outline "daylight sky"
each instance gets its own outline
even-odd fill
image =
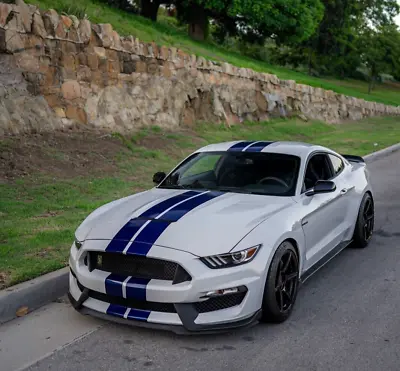
[[[397,25],[399,25],[400,27],[400,14],[395,18]],[[397,1],[400,6],[400,0]]]

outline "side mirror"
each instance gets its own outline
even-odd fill
[[[154,174],[153,178],[153,182],[158,185],[159,184],[166,178],[166,173],[162,172],[158,172]]]
[[[330,193],[335,191],[336,190],[336,186],[334,182],[330,181],[317,181],[317,182],[313,188],[306,192],[306,196],[312,196],[316,194],[326,193]]]

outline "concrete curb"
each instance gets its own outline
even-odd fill
[[[9,288],[0,292],[0,325],[17,317],[16,311],[22,307],[27,307],[30,312],[48,303],[53,301],[67,293],[68,289],[69,275],[69,268],[67,267],[62,269],[45,275]],[[400,149],[400,143],[363,157],[366,162],[370,163],[388,155]]]
[[[28,313],[46,304],[55,300],[66,293],[68,289],[69,276],[69,267],[67,267],[62,269],[14,286],[4,290],[0,291],[0,325],[17,317],[16,311],[23,307],[27,307]]]
[[[391,146],[383,149],[379,151],[371,153],[371,154],[364,156],[365,161],[368,163],[374,162],[375,161],[383,157],[385,157],[394,152],[400,150],[400,143],[398,143],[396,144]]]

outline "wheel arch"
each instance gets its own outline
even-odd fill
[[[297,242],[294,238],[290,237],[288,238],[287,238],[282,242],[286,242],[287,241],[291,243],[294,247],[296,251],[297,256],[300,262],[301,257],[300,250],[299,252],[299,247]]]
[[[301,254],[299,245],[295,238],[291,237],[287,237],[282,239],[275,247],[272,254],[271,253],[271,258],[267,266],[266,275],[268,275],[269,269],[270,271],[272,261],[279,248],[282,244],[286,242],[290,242],[293,246],[295,250],[298,259],[299,269],[299,276],[301,271],[303,263],[302,258],[302,254]]]

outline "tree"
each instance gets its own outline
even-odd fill
[[[324,15],[322,20],[314,35],[305,42],[300,43],[294,46],[297,55],[299,59],[298,63],[307,64],[310,71],[317,69],[320,73],[344,77],[353,75],[361,63],[358,39],[364,28],[369,27],[380,27],[391,23],[395,15],[398,14],[399,8],[396,0],[322,0],[325,8]]]
[[[233,32],[258,38],[272,37],[278,42],[305,40],[313,34],[323,15],[323,6],[319,0],[208,0],[176,0],[179,18],[189,24],[189,34],[196,39],[202,40],[206,38],[210,17]]]
[[[157,21],[158,10],[159,10],[161,4],[169,4],[172,2],[165,0],[140,0],[140,15],[147,18],[152,20],[153,22]]]
[[[360,50],[362,50],[361,58],[369,71],[370,83],[368,92],[370,93],[373,88],[379,74],[384,73],[395,73],[400,70],[400,33],[395,24],[387,24],[376,29],[370,28],[365,28],[360,38]]]
[[[140,15],[153,21],[157,21],[158,10],[159,10],[161,4],[170,5],[172,0],[103,0],[110,5],[123,10],[130,12],[139,13]]]

